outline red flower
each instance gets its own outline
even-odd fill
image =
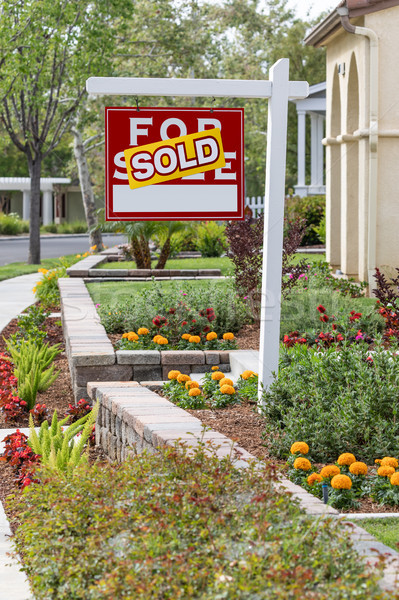
[[[182,326],[184,326],[188,324],[188,322],[187,321],[183,321],[182,324]]]
[[[329,317],[325,314],[321,315],[323,316],[320,316],[320,321],[324,322],[328,322],[329,321]]]
[[[326,312],[326,308],[322,305],[321,304],[317,307],[317,311],[320,313],[324,313]]]
[[[337,325],[336,324],[332,324],[332,329],[335,330],[337,329]]]

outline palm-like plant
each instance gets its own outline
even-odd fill
[[[188,227],[185,223],[172,221],[168,222],[154,221],[143,221],[141,222],[131,221],[102,222],[101,228],[103,232],[123,233],[128,239],[132,254],[135,260],[138,269],[151,269],[151,255],[149,245],[150,239],[156,235],[161,235],[165,240],[162,246],[156,269],[164,269],[165,265],[170,253],[171,245],[171,239],[174,234]]]

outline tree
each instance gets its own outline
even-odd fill
[[[0,78],[0,120],[13,143],[25,155],[31,179],[29,263],[40,264],[40,179],[43,161],[57,146],[65,133],[70,129],[77,109],[85,92],[85,81],[89,75],[109,74],[114,45],[123,25],[122,15],[132,10],[131,0],[9,0],[1,4],[0,15],[0,63],[2,67]]]

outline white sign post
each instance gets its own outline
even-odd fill
[[[264,238],[259,365],[259,397],[262,387],[268,388],[273,378],[273,372],[278,372],[280,321],[284,204],[288,100],[307,98],[309,91],[308,82],[289,81],[289,59],[280,59],[270,69],[270,80],[230,80],[216,79],[212,80],[143,78],[93,77],[88,79],[86,85],[88,94],[95,95],[172,96],[199,97],[267,98],[269,102],[266,159],[266,197],[264,215]]]

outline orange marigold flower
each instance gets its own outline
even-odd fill
[[[195,388],[199,388],[200,387],[198,382],[190,380],[185,382],[185,387],[188,390]]]
[[[246,370],[241,374],[241,378],[245,380],[247,380],[253,376],[256,376],[256,373],[251,370]]]
[[[323,481],[322,480],[322,478],[320,474],[316,473],[312,473],[307,479],[307,481],[308,485],[312,486],[316,481],[319,482]]]
[[[185,374],[181,374],[176,377],[178,378],[176,378],[179,383],[184,383],[191,380],[190,376],[189,376]]]
[[[293,465],[295,469],[300,470],[309,471],[311,468],[311,464],[309,460],[303,457],[300,457],[296,458]]]
[[[218,338],[216,332],[210,331],[206,336],[207,341],[211,341]]]
[[[127,337],[129,341],[136,341],[140,338],[139,337],[135,332],[129,332],[127,336]]]
[[[158,343],[158,339],[163,336],[159,335],[161,334],[158,334],[154,336],[152,341],[155,343]]]
[[[223,334],[223,339],[227,341],[232,340],[235,338],[234,334],[231,332],[227,332]]]
[[[195,343],[197,344],[201,342],[201,340],[200,336],[190,336],[188,340],[190,344],[191,343]]]
[[[211,370],[214,371],[219,371],[219,367],[217,366],[212,366]]]
[[[177,377],[181,374],[180,371],[176,370],[172,370],[168,372],[168,379],[173,380],[177,379]]]
[[[355,475],[366,475],[368,471],[368,467],[367,466],[364,462],[356,461],[350,465],[349,469],[350,473],[354,474]]]
[[[183,333],[185,334],[182,334],[181,338],[185,340],[190,340],[188,339],[192,336],[191,335],[187,333]]]
[[[351,453],[344,453],[339,456],[337,461],[340,466],[349,466],[353,463],[357,461],[356,460],[355,456]]]
[[[197,396],[201,395],[201,390],[198,388],[195,387],[189,390],[189,395],[190,397]]]
[[[399,472],[395,472],[390,478],[390,481],[391,485],[398,486],[399,486]]]
[[[292,445],[290,450],[291,454],[301,453],[302,454],[307,454],[309,451],[309,447],[307,443],[303,442],[294,442]]]
[[[395,473],[395,471],[394,467],[390,466],[380,466],[378,469],[377,474],[382,477],[389,477]]]
[[[169,343],[167,338],[163,337],[164,336],[159,335],[157,340],[156,343],[160,345],[167,345]]]
[[[221,386],[225,385],[234,386],[234,384],[232,380],[226,377],[224,377],[219,381],[219,385]]]
[[[224,394],[232,395],[235,394],[235,390],[233,386],[229,385],[222,385],[220,389],[221,393]]]
[[[123,332],[122,339],[124,338],[128,338],[129,333],[125,332],[124,334]]]
[[[220,371],[215,371],[211,376],[212,380],[218,381],[224,378],[225,376],[225,374]]]
[[[346,475],[342,474],[339,474],[334,476],[331,480],[331,486],[335,489],[346,489],[350,490],[352,486],[352,481],[350,477]]]
[[[381,461],[381,466],[390,466],[394,468],[394,469],[398,468],[399,464],[397,459],[393,457],[384,457]]]
[[[143,327],[139,328],[137,332],[139,336],[140,335],[145,335],[149,334],[149,330],[147,328]]]
[[[377,464],[381,465],[382,459],[375,459],[375,464]]]
[[[340,474],[340,468],[335,465],[327,465],[321,469],[320,474],[321,475],[323,479],[331,478],[335,476]]]

